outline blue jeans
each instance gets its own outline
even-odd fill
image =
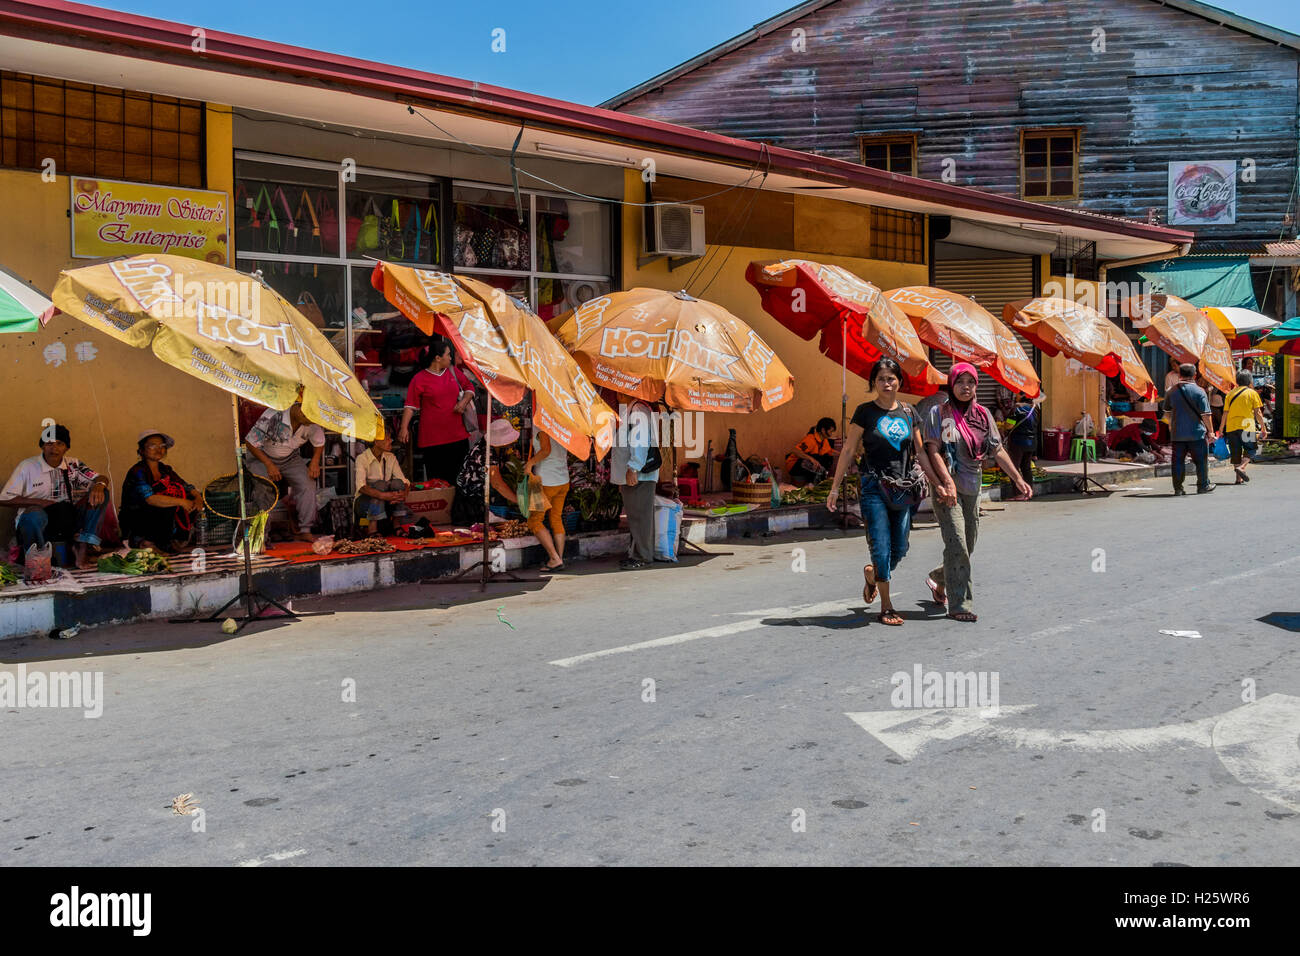
[[[889,582],[892,572],[907,553],[913,512],[911,508],[896,510],[888,508],[878,489],[878,482],[874,477],[864,476],[861,481],[860,508],[877,581]]]
[[[1172,452],[1172,481],[1175,491],[1182,491],[1186,470],[1185,456],[1190,455],[1196,470],[1198,492],[1209,488],[1208,465],[1208,448],[1205,438],[1189,441],[1174,441]]]
[[[101,544],[97,532],[108,501],[106,496],[104,502],[95,507],[59,502],[46,508],[29,508],[16,521],[16,531],[22,555],[33,544],[42,549],[49,538],[57,542],[66,542],[70,540],[95,546]]]

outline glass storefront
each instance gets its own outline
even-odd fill
[[[397,312],[369,282],[376,259],[472,275],[530,305],[546,321],[612,289],[611,205],[522,190],[518,207],[512,190],[472,183],[458,183],[421,174],[357,168],[355,181],[343,182],[336,164],[237,151],[234,214],[237,268],[248,273],[259,269],[268,283],[324,331],[384,413],[389,434],[397,434],[408,386],[429,338]],[[324,483],[341,495],[351,494],[351,461],[361,448],[347,449],[331,438],[326,447]],[[408,476],[418,481],[410,449],[397,449]],[[480,390],[478,408],[484,410],[485,393]]]

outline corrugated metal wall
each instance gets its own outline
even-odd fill
[[[1001,321],[1003,308],[1007,303],[1036,296],[1034,258],[1025,256],[999,259],[935,260],[932,270],[934,286],[971,298]],[[981,375],[978,394],[979,402],[991,408],[995,408],[997,384],[991,377]],[[1036,368],[1041,366],[1039,350],[1027,339],[1015,333]],[[951,365],[953,360],[945,354],[933,352],[932,363],[945,372]]]
[[[940,181],[950,160],[956,184],[1019,196],[1020,128],[1065,126],[1081,128],[1081,207],[1102,213],[1143,219],[1149,206],[1167,213],[1168,162],[1217,159],[1255,162],[1256,182],[1238,182],[1237,225],[1198,227],[1198,238],[1273,238],[1281,233],[1297,171],[1297,51],[1147,0],[911,0],[907,3],[841,0],[801,18],[622,106],[636,114],[858,162],[860,134],[917,132],[919,176]],[[802,51],[793,30],[805,30]]]

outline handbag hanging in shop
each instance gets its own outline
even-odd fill
[[[377,251],[381,246],[381,218],[378,206],[373,197],[369,197],[363,208],[363,215],[356,238],[355,251],[362,254]]]
[[[400,222],[400,217],[398,200],[391,200],[391,216],[383,219],[380,224],[380,249],[385,253],[385,257],[393,261],[403,261],[405,257],[405,244]]]
[[[297,297],[296,307],[300,313],[318,328],[325,328],[325,321],[323,312],[310,291],[304,290]]]

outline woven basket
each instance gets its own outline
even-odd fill
[[[732,486],[732,501],[736,504],[755,505],[760,508],[770,508],[772,487],[771,482],[758,482],[754,483],[742,482],[735,482]]]

